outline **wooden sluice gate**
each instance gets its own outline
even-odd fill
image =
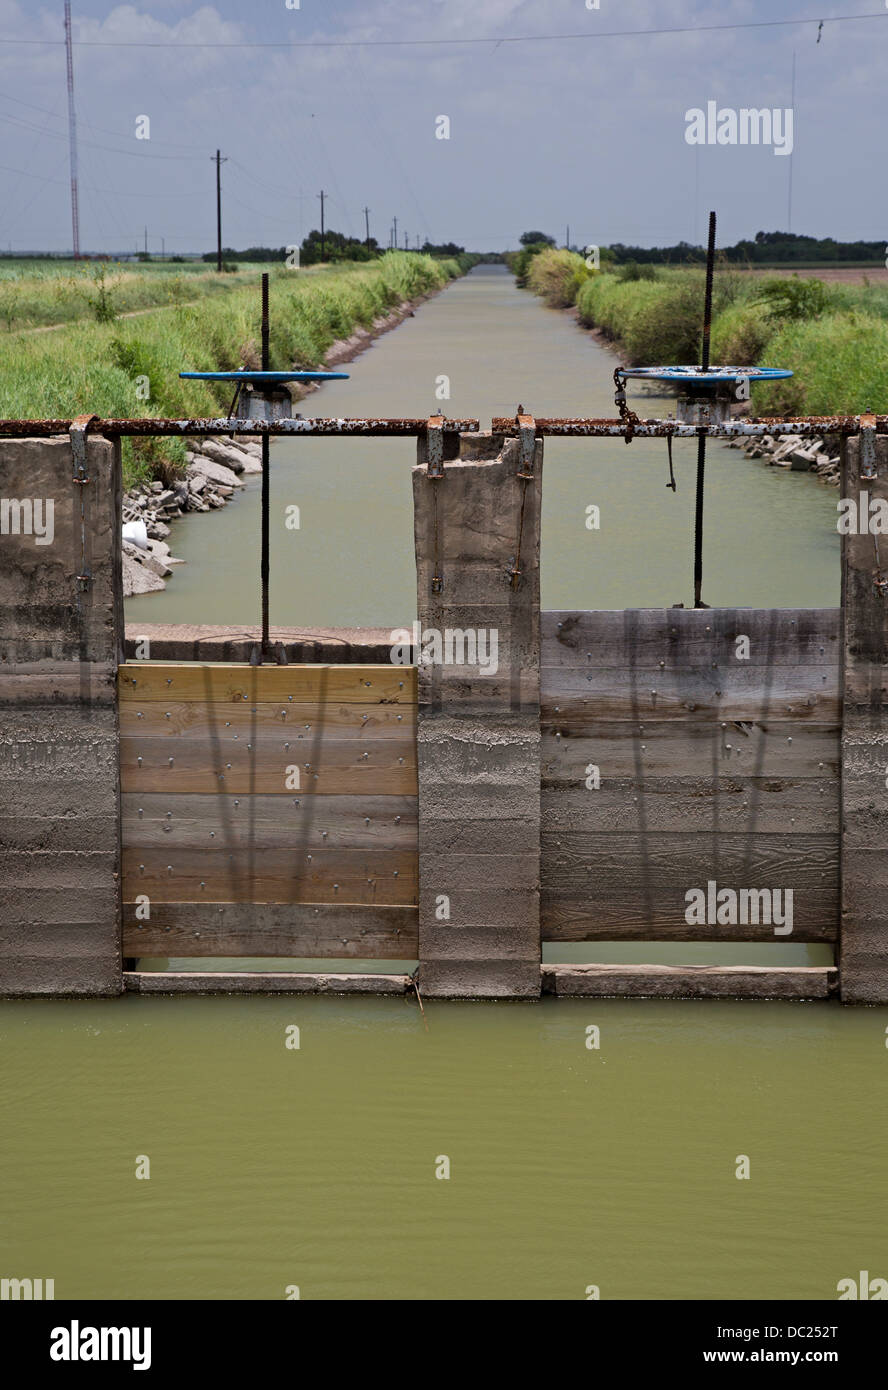
[[[626,421],[539,422],[523,414],[485,434],[472,422],[396,422],[419,441],[413,477],[418,619],[396,632],[267,632],[151,627],[124,632],[120,556],[120,469],[115,422],[97,422],[75,443],[66,435],[0,422],[0,497],[53,502],[54,540],[45,546],[23,527],[3,535],[0,580],[0,994],[15,995],[236,990],[419,992],[422,997],[533,999],[550,994],[838,998],[847,1003],[888,1003],[887,618],[877,535],[844,535],[842,609],[688,609],[540,612],[539,579],[544,437],[548,434],[620,435]],[[606,942],[835,944],[834,966],[542,965],[543,943]],[[835,421],[845,457],[842,498],[888,499],[888,419],[863,416]],[[138,959],[249,959],[245,972],[138,970]],[[262,971],[262,958],[338,962],[333,970]],[[396,961],[391,974],[343,971],[346,961]],[[708,425],[708,437],[755,431],[764,421]],[[640,421],[636,434],[686,433],[676,422]],[[288,429],[233,419],[218,428],[284,434]],[[359,422],[325,422],[327,433],[360,434]]]
[[[131,661],[120,667],[123,956],[283,956],[324,957],[416,957],[417,877],[416,672],[391,666],[191,664]]]

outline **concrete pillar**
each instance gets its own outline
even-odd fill
[[[841,999],[848,1003],[888,1003],[888,686],[888,593],[879,580],[888,578],[888,535],[867,533],[842,536],[842,599],[844,639],[842,766],[841,910],[839,971]],[[869,458],[859,436],[848,440],[844,450],[842,499],[853,499],[857,529],[874,522],[869,504],[877,498],[888,504],[888,437],[872,437]]]
[[[419,623],[418,766],[419,788],[419,987],[424,995],[444,997],[538,997],[540,990],[539,869],[540,862],[539,559],[542,441],[531,443],[529,462],[522,466],[518,440],[488,435],[463,435],[457,457],[444,461],[442,478],[428,476],[428,443],[422,438],[413,475]]]
[[[0,441],[0,995],[113,994],[122,992],[119,889],[119,767],[116,674],[123,643],[119,446],[101,438],[86,441],[86,484],[75,483],[71,442],[66,438]]]

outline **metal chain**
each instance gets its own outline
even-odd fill
[[[628,444],[633,438],[635,426],[641,424],[638,415],[628,407],[626,398],[625,383],[620,374],[620,367],[614,370],[613,378],[616,390],[614,399],[618,409],[620,418],[626,427],[624,442]]]

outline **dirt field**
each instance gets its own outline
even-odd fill
[[[788,266],[760,269],[756,268],[748,273],[758,276],[769,277],[787,277],[795,275],[801,278],[816,278],[828,283],[863,284],[865,280],[872,284],[888,284],[888,270],[883,266],[855,267],[836,266],[817,268],[792,268]]]

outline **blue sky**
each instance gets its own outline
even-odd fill
[[[136,249],[147,225],[151,250],[210,250],[215,238],[214,150],[225,154],[223,241],[234,246],[296,243],[318,222],[318,189],[327,190],[329,226],[362,235],[367,205],[373,233],[385,242],[393,215],[413,239],[454,240],[472,249],[503,249],[530,226],[579,243],[655,245],[704,238],[707,208],[718,208],[720,243],[787,226],[791,165],[793,231],[874,240],[887,235],[883,89],[888,55],[888,9],[882,0],[842,0],[818,11],[815,0],[600,0],[596,11],[583,0],[299,0],[218,1],[141,0],[125,5],[73,0],[82,246],[94,250]],[[0,2],[0,247],[62,249],[71,245],[62,3]],[[687,145],[685,112],[715,99],[721,107],[789,108],[793,53],[797,68],[792,161],[765,147]],[[707,31],[702,26],[800,18],[809,22],[786,27]],[[608,37],[612,30],[690,29],[689,33]],[[871,12],[873,19],[826,24],[817,44],[817,20]],[[150,117],[150,140],[136,140],[136,119]],[[450,140],[436,139],[436,117],[450,119]]]

